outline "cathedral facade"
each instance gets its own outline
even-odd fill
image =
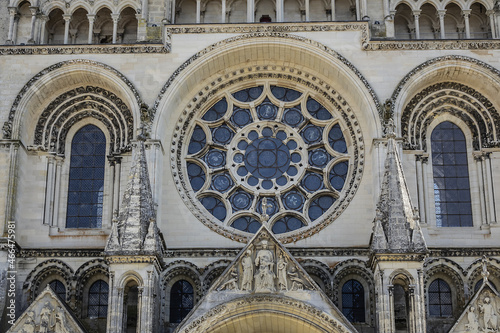
[[[500,332],[500,90],[500,9],[497,0],[275,0],[4,0],[0,5],[0,189],[0,332],[361,332],[378,333]]]

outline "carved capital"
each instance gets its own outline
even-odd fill
[[[465,18],[469,18],[470,15],[472,11],[471,9],[466,9],[468,10],[462,10],[462,14],[464,17]]]
[[[70,22],[71,20],[72,15],[70,14],[65,14],[64,13],[63,18],[65,22]]]
[[[8,7],[9,12],[10,16],[16,16],[18,14],[18,10],[17,7]]]

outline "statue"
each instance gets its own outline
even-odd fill
[[[490,274],[488,271],[487,266],[487,260],[486,256],[483,256],[482,261],[482,270],[481,274],[483,278],[483,283],[487,282]]]
[[[295,267],[292,267],[289,273],[289,276],[292,282],[291,290],[294,291],[295,291],[303,290],[303,282],[298,273]]]
[[[262,211],[261,220],[263,223],[268,221],[269,219],[269,215],[267,214],[267,210],[268,208],[272,208],[273,206],[272,204],[268,204],[267,201],[268,201],[267,197],[263,197],[262,202],[261,209]]]
[[[483,316],[484,330],[488,332],[490,331],[497,332],[498,324],[498,319],[497,312],[493,305],[491,304],[491,300],[489,296],[485,296],[487,297],[484,297],[484,303],[483,304],[479,304],[479,309]]]
[[[230,272],[231,278],[221,286],[218,290],[225,290],[223,289],[230,290],[238,290],[238,282],[237,284],[238,275],[237,271],[235,267],[233,267]]]
[[[64,312],[61,306],[58,306],[57,310],[58,311],[54,310],[55,314],[55,326],[54,331],[58,333],[68,333],[66,319]]]
[[[245,255],[242,260],[243,274],[241,290],[248,291],[252,291],[253,273],[253,262],[251,256],[252,252],[249,250],[247,250]]]
[[[49,332],[51,317],[52,311],[49,302],[47,301],[44,305],[40,313],[40,327],[39,329],[40,333],[47,333]]]
[[[255,265],[258,270],[255,276],[255,292],[275,292],[275,284],[274,280],[275,276],[274,270],[274,259],[273,254],[268,248],[268,241],[266,240],[261,241],[262,249],[258,251],[255,260]]]
[[[479,332],[479,325],[477,317],[475,313],[474,314],[475,308],[472,306],[471,305],[468,309],[467,316],[468,322],[465,326],[468,331],[475,332]]]
[[[280,254],[280,256],[277,264],[278,276],[278,287],[280,291],[288,291],[287,280],[287,263],[285,259],[283,258],[283,254]]]
[[[21,333],[34,333],[36,324],[35,321],[35,315],[33,311],[31,311],[27,313],[27,318],[24,323],[21,329]]]

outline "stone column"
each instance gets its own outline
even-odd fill
[[[113,202],[112,206],[113,208],[113,212],[119,209],[120,189],[121,167],[121,161],[122,157],[118,156],[114,156],[114,182],[113,189],[114,187],[113,194]]]
[[[226,0],[221,0],[221,23],[225,23],[226,21]]]
[[[254,18],[255,14],[254,11],[255,11],[254,7],[255,5],[255,1],[253,0],[247,0],[247,21],[248,23],[252,23],[254,22]]]
[[[419,315],[417,309],[416,310],[415,293],[415,285],[410,285],[408,290],[409,296],[408,294],[409,300],[409,314],[408,318],[409,322],[409,329],[410,333],[419,333],[416,329],[416,320]]]
[[[444,18],[446,11],[447,10],[437,10],[438,14],[440,26],[440,37],[441,39],[445,39],[445,31],[444,22]]]
[[[462,14],[464,19],[465,29],[466,38],[469,39],[471,38],[470,31],[470,26],[469,19],[471,12],[470,8],[469,10],[462,10]]]
[[[389,306],[389,312],[388,317],[390,321],[389,328],[389,333],[394,333],[395,331],[395,325],[394,306],[394,285],[390,285],[388,286]]]
[[[284,0],[276,0],[276,21],[279,22],[284,22]]]
[[[415,33],[415,37],[416,39],[420,39],[419,19],[421,12],[421,10],[414,10],[413,13],[414,17]]]
[[[53,213],[52,224],[53,228],[64,227],[59,225],[58,221],[60,205],[61,189],[61,185],[62,169],[63,159],[60,157],[56,157],[55,177],[54,194],[54,202]]]
[[[63,18],[65,21],[65,25],[64,40],[64,44],[68,44],[69,42],[69,32],[71,16],[70,14],[65,14],[64,13]]]
[[[494,198],[493,175],[492,171],[491,164],[490,152],[485,154],[485,158],[484,162],[485,166],[485,171],[484,172],[486,176],[485,178],[486,186],[487,203],[488,207],[489,215],[489,224],[497,223],[497,219],[496,215]]]
[[[45,15],[43,15],[41,16],[40,33],[40,38],[39,43],[42,44],[46,43],[46,25],[49,19],[49,17]]]
[[[477,179],[479,190],[480,195],[479,196],[480,207],[481,217],[481,229],[489,229],[487,212],[486,207],[486,199],[485,194],[486,190],[484,186],[485,185],[484,178],[483,165],[483,161],[484,157],[482,153],[478,153],[478,154],[474,156],[477,173]]]
[[[14,30],[16,18],[18,14],[17,7],[8,7],[9,13],[9,26],[8,35],[7,39],[6,44],[14,44],[14,37],[13,39],[14,34]]]
[[[43,224],[50,226],[53,226],[52,219],[52,213],[54,201],[54,191],[55,185],[54,187],[56,177],[55,172],[55,155],[47,155],[47,170],[46,185],[45,196],[44,213],[44,217]]]
[[[201,0],[196,0],[196,23],[200,23],[201,21]]]
[[[426,214],[425,193],[426,195],[425,188],[425,183],[426,179],[423,176],[423,161],[424,157],[421,155],[415,155],[416,180],[418,197],[418,206],[420,217],[420,224],[424,224],[427,223]]]
[[[148,327],[144,321],[143,323],[143,304],[146,302],[143,302],[143,298],[144,286],[138,286],[138,292],[137,321],[137,332],[152,332],[152,327]]]
[[[308,22],[310,21],[310,2],[309,0],[305,0],[305,21]]]
[[[496,33],[495,14],[495,10],[488,10],[487,9],[486,14],[489,18],[489,22],[491,31],[491,38],[497,38],[496,35],[497,35]]]
[[[418,268],[417,273],[417,299],[418,311],[419,315],[417,315],[417,332],[426,332],[425,302],[424,291],[424,287],[423,270]]]
[[[36,18],[38,11],[38,7],[32,6],[29,7],[32,16],[31,21],[30,37],[27,43],[30,44],[35,44],[35,33],[36,27],[35,29],[36,22]]]
[[[111,15],[113,22],[113,32],[112,43],[115,44],[117,43],[117,32],[118,26],[119,14],[112,13]]]
[[[148,6],[149,1],[147,0],[142,0],[141,13],[143,19],[148,20],[149,7]],[[174,13],[175,11],[175,6],[174,8]]]
[[[335,21],[336,15],[336,13],[335,0],[331,0],[330,4],[331,6],[331,21]]]
[[[93,44],[93,32],[95,17],[95,15],[91,14],[87,14],[87,16],[89,23],[88,39],[87,42],[89,44]]]
[[[114,214],[114,210],[115,208],[113,207],[114,203],[115,182],[116,173],[115,172],[115,160],[113,155],[108,155],[108,160],[110,168],[111,182],[110,186],[111,200],[110,208],[108,214],[108,219],[109,221],[113,221]]]
[[[356,19],[358,22],[361,18],[360,4],[360,0],[355,0],[356,4],[355,2],[356,15]]]
[[[368,20],[370,19],[368,15],[367,8],[367,0],[362,0],[362,20]]]

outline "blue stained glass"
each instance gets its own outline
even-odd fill
[[[301,184],[307,191],[311,193],[315,192],[324,188],[323,177],[322,175],[312,172],[307,172],[302,180]]]
[[[226,209],[223,203],[223,202],[216,198],[214,197],[208,196],[200,199],[200,201],[205,208],[215,217],[221,221],[225,221],[224,220],[226,216]]]
[[[254,140],[258,138],[258,133],[255,131],[251,131],[250,133],[249,131],[248,137],[250,140]]]
[[[364,289],[362,284],[357,281],[352,279],[346,282],[342,287],[342,312],[346,317],[349,321],[357,323],[358,322],[365,322],[365,312]]]
[[[188,147],[188,153],[190,154],[194,154],[202,150],[206,143],[206,135],[202,128],[198,125],[195,128],[191,137],[191,140]]]
[[[297,163],[301,161],[301,155],[297,153],[293,153],[291,156],[291,161],[295,163]]]
[[[319,197],[312,201],[309,207],[308,214],[311,221],[313,221],[317,219],[323,215],[331,206],[336,200],[336,199],[328,195],[324,195]]]
[[[304,224],[301,220],[296,217],[292,216],[285,216],[274,223],[272,229],[273,233],[278,234],[289,232],[303,227],[305,225]]]
[[[347,161],[343,161],[334,165],[330,172],[329,176],[329,180],[332,187],[338,191],[340,191],[343,187],[344,186],[348,171],[348,163]]]
[[[66,227],[71,228],[101,228],[103,197],[104,179],[105,161],[106,141],[104,133],[95,125],[86,125],[79,130],[73,138],[71,148],[70,169],[68,189],[67,214]]]
[[[296,141],[291,140],[287,142],[287,147],[291,150],[295,150],[297,148],[297,144]]]
[[[231,206],[232,204],[233,211],[247,210],[250,208],[253,201],[253,195],[250,194],[242,190],[237,190],[230,198]]]
[[[284,195],[282,200],[284,205],[286,209],[301,211],[304,204],[305,200],[304,196],[299,192],[295,190],[293,190],[288,192]]]
[[[286,177],[284,176],[282,176],[276,179],[276,183],[280,186],[284,186],[288,181]]]
[[[228,173],[222,173],[224,174],[220,174],[213,176],[212,181],[212,189],[217,191],[221,193],[225,193],[226,192],[234,186],[234,183],[232,179]]]
[[[220,168],[224,166],[226,161],[225,159],[226,155],[226,153],[220,150],[216,149],[211,149],[204,157],[205,162],[207,163],[209,167],[216,169],[216,168]]]
[[[315,125],[309,124],[301,131],[301,135],[304,140],[307,144],[311,144],[320,142],[322,140],[322,136],[323,128]]]
[[[247,109],[243,109],[236,107],[235,107],[232,115],[230,118],[231,122],[235,124],[237,126],[241,128],[251,123],[252,121],[252,117],[250,111]]]
[[[262,93],[263,89],[262,85],[258,87],[254,87],[241,90],[237,92],[233,93],[233,97],[237,100],[243,102],[250,102],[256,100]]]
[[[268,190],[272,188],[273,186],[273,182],[269,180],[263,180],[262,183],[262,188],[265,188],[263,189]]]
[[[289,102],[289,101],[293,101],[301,97],[302,93],[299,92],[293,89],[275,86],[271,86],[271,91],[276,98],[282,101]]]
[[[284,145],[282,141],[276,138],[261,138],[250,143],[245,152],[245,164],[249,172],[254,176],[261,179],[273,179],[281,176],[287,170],[290,163],[290,157],[289,150],[286,145]]]
[[[244,216],[236,219],[231,225],[231,227],[232,227],[239,230],[251,233],[256,233],[259,229],[261,227],[261,223],[255,219],[249,216]]]
[[[228,104],[225,98],[224,98],[219,101],[206,112],[202,118],[203,120],[208,121],[215,121],[222,118],[226,112]]]
[[[188,161],[187,165],[187,169],[190,182],[192,187],[194,191],[196,191],[200,190],[203,186],[206,178],[205,173],[201,167],[194,163]]]
[[[256,177],[252,176],[250,176],[247,181],[250,186],[256,186],[259,182],[259,181]]]
[[[328,137],[329,143],[332,148],[337,151],[341,153],[347,153],[347,146],[341,129],[339,125],[340,124],[335,124],[330,131]]]
[[[89,289],[88,300],[88,316],[95,318],[106,318],[108,310],[108,296],[109,288],[107,283],[103,280],[99,280],[94,282]]]
[[[229,144],[234,135],[234,133],[227,125],[224,125],[213,128],[212,129],[212,137],[214,142],[222,145],[226,145]]]
[[[327,120],[332,118],[332,116],[329,111],[325,108],[318,102],[312,98],[308,98],[307,102],[306,103],[307,109],[311,115],[315,118],[319,120]]]
[[[242,163],[243,161],[243,155],[238,153],[239,154],[235,154],[233,158],[233,161],[237,163]]]
[[[257,114],[260,120],[272,120],[276,118],[278,109],[275,105],[271,103],[267,98],[265,101],[260,104],[257,108]]]
[[[309,152],[309,162],[312,166],[320,168],[324,168],[332,158],[330,154],[323,148],[319,148]]]
[[[237,143],[239,144],[237,145],[240,150],[245,150],[248,145],[249,144],[245,141],[243,140]]]
[[[180,280],[175,282],[171,289],[170,298],[170,323],[180,323],[192,309],[194,305],[194,290],[191,284],[184,280]]]
[[[283,131],[281,130],[276,133],[276,138],[283,141],[287,138],[287,134]]]
[[[298,105],[292,108],[286,109],[285,109],[282,120],[284,123],[292,127],[296,127],[303,123],[304,119],[305,119],[302,114],[300,105]]]
[[[273,197],[269,197],[268,195],[266,204],[267,206],[266,210],[266,214],[267,214],[271,217],[277,213],[278,213],[279,209],[278,204],[275,198]],[[262,214],[262,202],[263,198],[261,197],[258,202],[257,204],[256,211],[260,214]]]

